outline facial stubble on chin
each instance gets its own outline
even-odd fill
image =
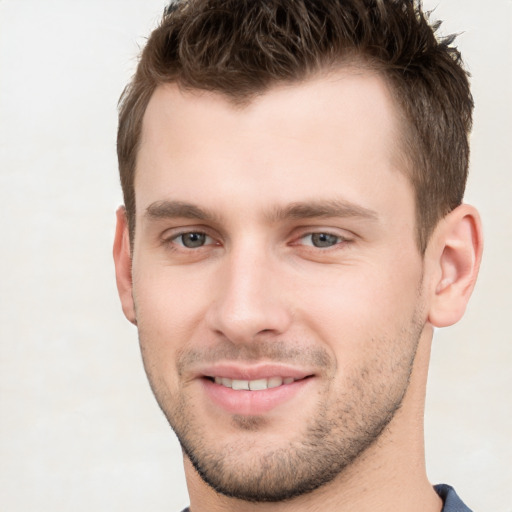
[[[301,439],[287,442],[284,447],[263,452],[260,445],[250,462],[245,458],[241,462],[241,456],[252,449],[251,441],[238,445],[234,443],[214,452],[203,442],[204,437],[194,437],[190,430],[180,431],[178,424],[171,425],[177,434],[184,452],[202,479],[217,492],[226,496],[250,502],[277,502],[289,500],[313,491],[330,482],[339,475],[370,446],[377,440],[400,406],[403,394],[399,398],[389,404],[387,409],[373,415],[368,414],[361,424],[351,425],[353,414],[351,406],[340,408],[338,418],[333,418],[328,406],[317,412],[315,418],[310,420]],[[265,418],[236,416],[231,421],[239,430],[255,436],[264,430],[266,422]]]
[[[186,390],[174,396],[167,390],[163,381],[153,374],[151,365],[143,357],[150,384],[161,408],[178,438],[184,453],[204,482],[220,494],[250,502],[278,502],[292,499],[320,488],[341,474],[379,438],[400,407],[408,387],[418,344],[424,325],[417,314],[394,342],[406,348],[396,361],[389,375],[390,382],[375,379],[377,358],[348,380],[344,390],[333,399],[319,401],[314,413],[292,439],[284,440],[281,447],[264,450],[258,443],[259,436],[263,435],[269,423],[264,416],[232,415],[231,424],[242,435],[215,448],[208,440],[208,425],[201,425],[194,413],[196,405],[186,398]],[[248,349],[226,345],[210,353],[211,361],[223,356],[243,360],[262,356],[277,361],[311,361],[325,369],[327,374],[335,371],[336,363],[323,348],[304,350],[263,343],[255,350],[253,345]],[[186,353],[181,359],[182,366],[198,358],[204,361],[209,358],[202,353]],[[322,396],[333,397],[329,390],[333,382],[327,379]],[[374,340],[375,348],[379,347],[380,341]]]

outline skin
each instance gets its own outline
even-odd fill
[[[400,125],[394,103],[383,79],[367,71],[344,69],[296,85],[275,87],[241,109],[219,94],[181,91],[175,84],[158,87],[145,114],[135,182],[137,215],[132,254],[123,208],[119,210],[114,252],[120,297],[126,317],[138,326],[144,365],[157,400],[184,447],[185,468],[193,512],[212,510],[406,510],[439,511],[442,505],[425,475],[422,418],[432,327],[452,324],[462,316],[476,277],[481,254],[481,230],[478,215],[469,205],[460,206],[439,223],[423,256],[417,249],[414,196],[399,146]],[[262,373],[293,372],[303,378],[284,400],[267,410],[251,402],[248,391],[229,409],[212,398],[213,383],[204,378],[232,372],[252,378]]]

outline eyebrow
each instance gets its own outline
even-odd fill
[[[377,212],[354,203],[338,199],[331,200],[322,200],[292,203],[284,208],[279,207],[272,209],[267,217],[271,221],[276,221],[290,219],[331,218],[359,218],[368,220],[377,221],[378,217]]]
[[[271,223],[287,220],[309,219],[316,218],[359,218],[374,221],[378,221],[378,216],[375,211],[354,203],[338,199],[332,200],[320,200],[300,202],[295,202],[283,207],[278,206],[271,209],[265,216],[266,220]],[[146,208],[145,216],[151,219],[163,219],[182,218],[220,223],[221,217],[216,213],[188,202],[163,200],[151,204]]]
[[[162,219],[183,218],[195,220],[212,221],[220,221],[219,216],[213,212],[209,211],[187,202],[162,200],[153,203],[148,206],[145,213],[146,217],[157,220]]]

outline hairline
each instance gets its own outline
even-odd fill
[[[392,79],[390,73],[386,72],[386,66],[374,58],[356,50],[349,50],[345,55],[320,63],[316,69],[310,70],[298,78],[273,80],[267,86],[257,88],[251,93],[236,94],[221,90],[207,87],[201,88],[188,85],[180,79],[179,75],[172,79],[161,81],[155,80],[150,94],[147,94],[147,99],[140,120],[139,131],[135,148],[134,168],[132,173],[133,205],[133,211],[127,214],[129,230],[130,244],[132,248],[136,231],[136,200],[135,183],[138,167],[138,157],[143,139],[144,125],[148,106],[157,89],[165,86],[174,85],[184,94],[205,94],[212,93],[220,96],[224,99],[235,109],[243,110],[248,107],[260,97],[278,88],[287,87],[292,88],[319,78],[331,76],[342,70],[349,70],[374,73],[382,80],[388,92],[393,108],[397,129],[395,136],[395,146],[392,151],[392,156],[396,161],[396,170],[404,175],[411,185],[415,208],[415,224],[416,244],[422,256],[425,252],[428,241],[427,235],[431,234],[435,226],[431,226],[428,232],[424,233],[424,227],[422,223],[418,192],[414,179],[413,167],[420,165],[421,155],[419,155],[420,150],[414,140],[416,130],[408,118],[404,108],[399,101],[398,88]]]

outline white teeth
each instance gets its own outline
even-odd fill
[[[257,379],[259,380],[255,380],[249,381],[249,386],[250,390],[254,391],[259,390],[263,390],[267,389],[267,379]]]
[[[280,377],[273,377],[269,379],[268,380],[268,388],[273,388],[281,386],[283,383],[283,379]]]
[[[274,388],[284,385],[291,384],[297,380],[292,377],[288,377],[284,378],[280,377],[275,377],[251,380],[232,379],[216,376],[214,380],[216,384],[236,390],[246,390],[257,391]]]
[[[232,382],[232,389],[237,390],[249,390],[249,381],[245,380],[241,380],[233,379]]]
[[[222,378],[221,381],[223,386],[231,388],[232,386],[232,379],[226,378]]]

